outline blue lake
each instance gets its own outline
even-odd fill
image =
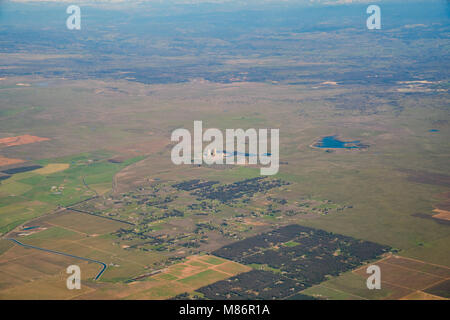
[[[322,148],[336,148],[355,149],[364,147],[366,147],[362,145],[361,146],[360,141],[343,141],[339,140],[336,136],[325,136],[318,142],[314,145],[315,147]]]
[[[39,226],[31,226],[29,227],[24,227],[23,230],[31,230],[37,228],[39,228]]]

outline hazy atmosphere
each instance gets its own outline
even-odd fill
[[[0,2],[0,300],[104,300],[247,300],[448,300],[450,296],[450,115],[449,110],[450,1],[390,1],[320,0],[266,1],[144,1],[65,1],[16,0]],[[188,314],[189,309],[175,309],[179,315]]]

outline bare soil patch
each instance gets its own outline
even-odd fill
[[[7,158],[0,155],[0,166],[6,166],[21,163],[26,162],[23,160],[19,159]]]
[[[9,137],[0,139],[0,147],[7,147],[21,145],[34,143],[43,141],[47,141],[51,139],[36,136],[28,135],[20,135],[22,136]]]
[[[449,221],[450,221],[450,211],[443,210],[437,209],[435,209],[432,211],[438,213],[434,215],[433,214],[433,218],[438,219]]]

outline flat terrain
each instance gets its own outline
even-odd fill
[[[100,5],[84,7],[86,25],[78,32],[67,30],[57,22],[66,8],[57,4],[39,5],[9,2],[2,7],[0,36],[0,299],[381,299],[449,299],[449,273],[450,147],[448,18],[445,3],[430,1],[411,4],[406,15],[403,4],[386,3],[383,28],[374,32],[365,29],[366,5],[324,6],[297,6],[289,3],[240,6],[231,3],[173,7],[166,4],[129,5],[117,11]],[[258,165],[173,165],[171,133],[179,127],[192,131],[195,120],[203,120],[203,129],[276,128],[280,129],[280,167],[277,175],[261,177]],[[82,272],[82,290],[66,290],[67,266],[78,263]],[[382,290],[368,290],[366,268],[373,263],[381,266]],[[316,147],[324,137],[331,137],[351,147]],[[11,238],[27,245],[72,255],[66,256],[21,246]],[[98,261],[108,266],[96,281],[101,265],[74,257]]]
[[[380,267],[381,273],[381,290],[367,290],[363,284],[367,276],[366,272],[367,266],[364,266],[342,276],[325,282],[301,292],[321,298],[336,299],[391,299],[414,300],[443,300],[448,299],[448,293],[439,288],[444,286],[448,281],[450,276],[450,268],[440,265],[431,264],[414,259],[391,255],[378,261],[371,263]]]

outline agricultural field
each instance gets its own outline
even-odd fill
[[[413,2],[406,16],[403,3],[386,1],[383,29],[372,32],[365,29],[365,4],[324,5],[320,2],[301,7],[289,2],[239,5],[233,2],[187,5],[141,3],[110,8],[101,3],[84,7],[86,23],[80,31],[66,30],[59,16],[67,8],[60,3],[37,4],[5,1],[0,4],[0,258],[0,299],[239,299],[450,300],[450,155],[448,5],[433,0]],[[176,129],[194,130],[194,121],[202,121],[204,129],[279,129],[279,170],[275,175],[261,176],[261,164],[213,164],[189,162],[178,166],[170,159],[175,144],[171,136]],[[81,290],[67,290],[68,265],[81,266]],[[369,290],[366,283],[368,266],[377,264],[381,271],[381,289]],[[246,140],[246,159],[250,159],[250,142]],[[24,22],[18,26],[13,15]]]
[[[366,261],[370,261],[387,252],[389,248],[372,243],[297,225],[288,225],[223,247],[213,252],[215,255],[233,260],[252,267],[254,270],[208,286],[198,289],[206,298],[214,299],[309,299],[307,295],[301,293],[304,289],[325,281],[332,276],[337,276],[348,270],[354,269]]]
[[[0,231],[4,234],[25,222],[52,210],[57,210],[62,207],[69,206],[93,197],[97,196],[96,187],[107,184],[112,188],[112,179],[115,173],[125,166],[142,159],[141,157],[132,158],[121,163],[111,163],[105,158],[106,154],[85,154],[57,160],[66,162],[53,163],[45,159],[38,162],[42,165],[27,166],[4,170],[2,172],[12,175],[7,179],[3,180],[0,186],[0,195],[4,201],[1,203],[2,211],[0,218]]]
[[[382,289],[377,292],[367,290],[361,283],[367,276],[365,267],[362,267],[345,274],[341,277],[334,278],[303,291],[303,293],[324,299],[386,299],[417,300],[444,300],[449,298],[447,289],[450,272],[450,268],[396,255],[390,255],[374,263],[380,267],[382,271],[381,285]]]

